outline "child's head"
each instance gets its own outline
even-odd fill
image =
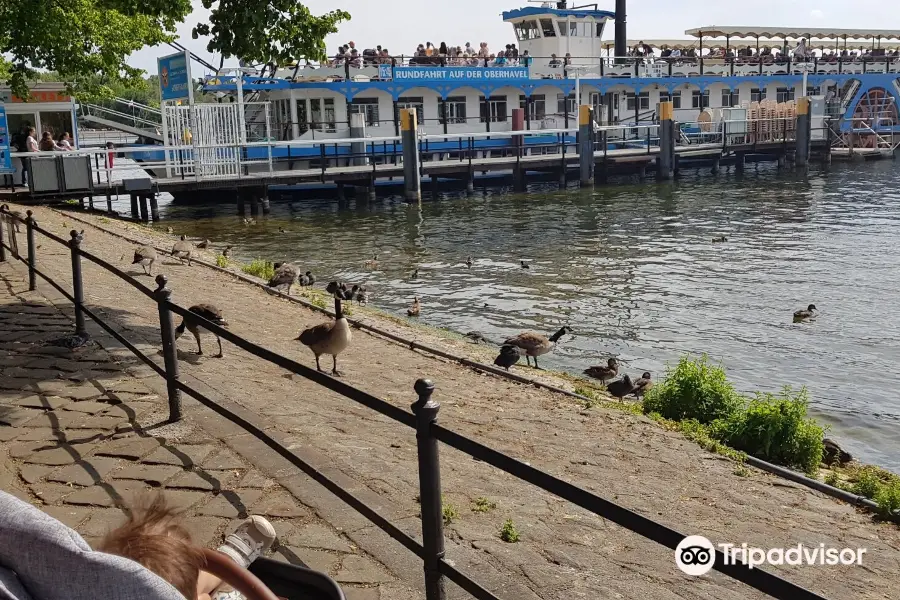
[[[190,600],[196,597],[199,572],[205,565],[205,558],[202,549],[192,544],[190,534],[182,524],[180,514],[168,505],[162,493],[155,496],[145,496],[136,502],[126,523],[107,534],[97,549],[104,552],[125,557],[137,562],[169,582],[186,598]]]

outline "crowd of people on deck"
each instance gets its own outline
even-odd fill
[[[419,44],[412,56],[396,58],[392,56],[388,49],[379,45],[373,49],[365,49],[360,53],[354,42],[339,46],[338,51],[328,63],[329,67],[341,67],[346,65],[353,68],[383,64],[394,64],[395,60],[399,64],[408,61],[408,65],[443,66],[485,66],[489,67],[528,66],[532,65],[532,59],[527,50],[520,53],[515,43],[507,44],[504,50],[495,53],[490,51],[487,42],[481,42],[477,51],[469,41],[463,46],[448,46],[445,41],[436,46],[431,42]]]
[[[757,48],[751,46],[729,47],[716,46],[711,48],[703,55],[703,59],[723,59],[732,60],[737,64],[783,64],[791,60],[795,61],[800,60],[810,61],[817,57],[819,62],[835,63],[840,62],[852,62],[900,59],[900,50],[896,49],[892,51],[875,49],[859,53],[845,49],[839,52],[832,50],[826,53],[823,48],[818,57],[804,37],[792,50],[786,43],[780,48],[767,45]],[[641,41],[628,50],[628,56],[647,60],[682,61],[686,62],[699,59],[701,56],[697,48],[691,47],[683,48],[677,47],[671,48],[667,45],[661,45],[658,57],[651,46]]]
[[[36,131],[33,126],[26,124],[21,129],[17,135],[13,136],[11,143],[12,152],[25,152],[70,151],[75,150],[74,142],[69,132],[63,132],[54,138],[53,134],[49,131],[44,131],[39,142],[36,137]]]

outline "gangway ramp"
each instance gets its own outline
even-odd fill
[[[161,132],[162,124],[161,114],[159,110],[132,101],[116,98],[116,104],[130,109],[131,113],[104,106],[88,103],[79,104],[79,115],[83,121],[108,128],[139,136],[162,143],[164,139]]]

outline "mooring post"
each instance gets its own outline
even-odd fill
[[[6,257],[5,238],[5,233],[4,229],[9,221],[7,216],[8,206],[4,204],[5,205],[0,206],[0,262],[4,262],[8,259]]]
[[[31,210],[27,210],[27,217],[26,221],[27,233],[27,251],[29,275],[29,290],[32,291],[36,290],[36,254],[35,231],[36,223]]]
[[[346,196],[345,185],[339,182],[337,185],[337,196],[339,201],[342,202],[346,201]]]
[[[810,99],[805,96],[798,99],[796,106],[796,139],[795,162],[797,166],[804,167],[808,165],[811,143]]]
[[[718,174],[720,170],[720,163],[721,157],[715,157],[712,162],[711,169],[711,174],[714,175]]]
[[[258,195],[255,190],[250,189],[247,193],[249,197],[250,201],[250,213],[252,217],[258,216],[259,212],[259,199]]]
[[[237,210],[239,216],[244,217],[246,214],[245,197],[243,191],[240,189],[235,189],[235,193],[237,200]]]
[[[268,194],[268,190],[266,186],[260,187],[260,200],[262,207],[262,211],[264,215],[270,215],[270,200]]]
[[[159,212],[158,204],[158,200],[156,194],[152,193],[147,196],[149,198],[151,214],[152,219],[154,223],[158,223],[160,219]]]
[[[111,191],[107,188],[106,193],[107,212],[111,213],[113,212],[112,205],[112,196]]]
[[[154,293],[158,305],[164,362],[166,374],[169,410],[169,422],[177,422],[182,418],[181,396],[178,386],[179,376],[175,332],[171,311],[168,305],[170,301],[172,292],[167,287],[167,278],[160,274],[155,279],[158,286]]]
[[[743,173],[745,169],[745,155],[742,151],[735,154],[735,169],[737,173]]]
[[[674,106],[672,102],[660,102],[658,112],[660,121],[659,126],[660,149],[657,160],[657,165],[658,169],[657,176],[659,180],[673,180],[675,173],[675,135]]]
[[[429,380],[420,378],[413,386],[419,398],[411,407],[417,422],[416,430],[422,530],[426,600],[445,600],[446,595],[443,575],[439,572],[439,564],[445,553],[443,527],[442,502],[438,441],[431,432],[432,425],[436,423],[440,405],[432,399],[435,385]]]
[[[352,154],[351,164],[357,166],[365,165],[369,162],[366,156],[366,143],[364,139],[366,135],[366,128],[365,115],[361,113],[354,113],[350,115],[350,138],[356,140],[362,140],[351,143],[351,156]]]
[[[147,223],[149,220],[148,207],[147,196],[144,194],[139,194],[138,197],[140,216],[141,222]]]
[[[421,186],[417,129],[417,116],[415,108],[401,109],[401,139],[403,155],[405,198],[406,202],[421,202]]]
[[[579,110],[579,159],[580,173],[579,182],[582,187],[592,186],[594,182],[594,143],[593,120],[593,108],[589,105],[580,105]]]
[[[474,170],[470,168],[467,172],[466,177],[466,190],[467,194],[474,194]]]
[[[80,246],[83,239],[83,235],[75,230],[70,231],[71,239],[69,243],[71,254],[71,258],[73,285],[73,293],[75,313],[76,335],[83,335],[86,333],[85,320],[83,309],[84,299],[82,269],[81,264]]]
[[[133,193],[130,195],[131,213],[131,217],[134,221],[139,219],[138,204],[137,194]]]

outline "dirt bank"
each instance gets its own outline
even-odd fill
[[[407,349],[363,332],[355,332],[352,347],[340,358],[346,381],[406,409],[413,400],[412,383],[421,376],[436,382],[441,423],[687,534],[702,534],[717,542],[745,543],[765,548],[824,544],[868,549],[863,567],[778,567],[778,571],[797,583],[831,598],[889,598],[900,566],[900,531],[895,525],[874,523],[870,516],[820,494],[751,469],[750,477],[735,476],[733,464],[640,417],[596,408],[587,410],[570,398],[487,375]],[[760,596],[745,586],[716,575],[692,580],[676,569],[670,551],[448,449],[442,455],[445,500],[459,509],[460,517],[448,526],[448,557],[505,598],[751,598]],[[225,359],[183,357],[182,372],[188,381],[201,380],[219,396],[243,405],[300,449],[316,451],[360,488],[378,495],[386,513],[414,534],[417,530],[415,441],[411,431],[226,345]],[[222,308],[236,333],[312,366],[312,355],[293,340],[299,331],[324,317],[209,269],[164,259],[159,267],[169,278],[175,301],[183,305],[212,301]],[[136,339],[158,346],[158,317],[155,305],[109,274],[85,262],[86,301]],[[102,258],[125,267],[133,245],[88,226],[84,247]],[[69,282],[67,254],[43,239],[39,253],[42,269]],[[485,359],[486,350],[415,329],[402,334]],[[39,208],[34,216],[58,236],[76,226],[71,218]],[[139,226],[106,221],[98,225],[143,240],[172,240]],[[513,545],[498,540],[499,526],[510,517],[522,533],[522,541]],[[498,504],[485,514],[471,511],[474,501],[481,496]],[[388,329],[403,330],[401,324],[366,315]],[[194,350],[193,341],[183,337],[179,349]],[[347,528],[365,531],[360,523]],[[135,276],[150,286],[150,278]]]

